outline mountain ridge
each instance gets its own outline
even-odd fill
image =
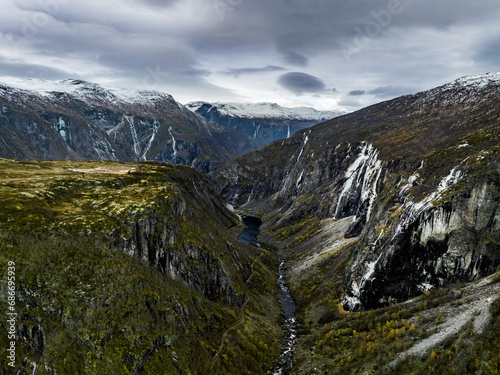
[[[201,107],[205,105],[211,106],[219,111],[221,114],[231,116],[246,118],[277,118],[316,121],[321,122],[338,116],[345,113],[342,111],[324,111],[317,110],[311,107],[283,107],[275,103],[267,102],[251,103],[219,102],[194,101],[185,104],[186,107],[195,113]]]

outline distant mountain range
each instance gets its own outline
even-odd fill
[[[177,164],[191,165],[206,172],[216,169],[236,156],[256,148],[252,140],[238,133],[197,116],[173,99],[170,95],[152,91],[142,91],[123,89],[106,89],[99,85],[78,80],[68,80],[60,82],[44,81],[29,79],[23,80],[0,77],[0,157],[16,159],[28,159],[107,160],[130,161],[152,160]]]
[[[226,118],[204,118],[191,111],[167,94],[154,91],[108,88],[92,83],[79,80],[52,81],[0,77],[0,157],[15,159],[61,160],[97,160],[140,161],[149,160],[194,166],[204,172],[214,171],[236,157],[277,139],[289,136],[296,130],[333,117],[335,113],[324,113],[305,108],[295,110],[282,108],[272,104],[240,105],[238,110],[227,112]],[[248,120],[244,125],[226,126],[229,113]],[[222,125],[213,120],[224,120]],[[189,108],[194,111],[194,106],[190,103]]]
[[[213,121],[225,126],[243,133],[256,141],[260,147],[261,146],[280,139],[288,138],[297,131],[342,115],[345,112],[337,111],[319,111],[309,107],[284,108],[274,103],[224,103],[218,102],[212,103],[201,101],[186,103],[186,107],[192,111],[202,116],[209,121]]]

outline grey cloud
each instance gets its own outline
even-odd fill
[[[179,1],[177,0],[134,0],[135,3],[142,4],[150,5],[151,6],[160,8],[164,8],[168,7],[177,2]]]
[[[229,75],[238,76],[248,74],[264,73],[271,72],[283,71],[287,69],[277,66],[271,65],[267,65],[267,66],[259,68],[239,68],[229,69],[221,72],[222,74]]]
[[[57,69],[41,65],[6,61],[0,60],[0,71],[2,75],[8,76],[21,77],[34,78],[38,78],[50,80],[61,80],[71,78],[81,78],[77,75],[73,74]]]
[[[353,90],[348,93],[349,96],[361,96],[366,94],[366,91],[364,90]]]
[[[304,67],[308,65],[308,59],[302,55],[294,52],[290,51],[283,56],[284,61],[292,65],[300,67]]]
[[[359,108],[361,107],[361,103],[355,100],[344,98],[338,104],[345,107],[354,108]]]
[[[375,89],[369,91],[370,96],[371,95],[380,96],[382,97],[385,96],[389,93],[395,89],[391,86],[386,86],[388,87],[379,87]]]
[[[68,71],[77,72],[87,61],[90,67],[80,74],[83,79],[93,80],[92,74],[112,79],[139,82],[153,70],[167,90],[171,83],[197,94],[214,92],[229,96],[231,91],[216,85],[215,72],[236,76],[265,77],[294,93],[323,93],[334,84],[349,99],[363,98],[362,103],[430,88],[437,81],[441,83],[463,75],[497,70],[500,59],[500,31],[498,24],[500,9],[496,0],[472,1],[440,0],[401,1],[401,11],[386,18],[389,0],[281,0],[277,1],[261,0],[224,1],[226,12],[220,18],[213,6],[216,1],[196,0],[88,0],[84,2],[61,2],[58,12],[48,12],[47,25],[36,29],[32,36],[15,45],[19,51],[2,48],[3,57],[17,57],[22,64],[17,68],[4,62],[0,65],[4,74],[13,74],[63,78],[66,73],[50,67],[50,61],[59,61],[58,67],[68,65]],[[33,23],[35,12],[44,12],[43,7],[48,1],[30,0],[7,2],[0,17],[0,34],[21,37],[25,20]],[[353,45],[358,30],[363,31],[368,22],[384,23],[369,47],[352,55],[352,64],[347,63],[341,48],[342,43]],[[310,74],[296,73],[283,74],[290,67],[300,71],[307,66]],[[471,61],[475,64],[453,64],[453,60]],[[352,100],[344,102],[346,106],[356,105]],[[449,43],[459,38],[462,45]],[[244,88],[233,88],[243,94]]]
[[[487,41],[478,47],[478,49],[475,53],[474,58],[476,62],[487,65],[494,66],[498,67],[500,62],[500,36],[497,36],[497,38],[493,38]]]
[[[305,93],[314,93],[321,92],[325,90],[325,85],[323,81],[318,78],[308,74],[300,72],[292,72],[281,75],[277,81],[282,87],[298,95]]]
[[[379,87],[369,91],[368,93],[375,96],[379,98],[392,98],[400,96],[406,94],[413,93],[415,90],[410,87],[399,87],[389,86],[385,86],[383,87]]]
[[[400,88],[392,86],[385,86],[383,87],[378,87],[374,89],[370,90],[353,90],[348,93],[348,96],[357,96],[372,95],[378,98],[384,98],[395,97],[403,95],[414,91],[409,88]]]

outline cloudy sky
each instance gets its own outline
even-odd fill
[[[500,4],[497,0],[57,0],[0,0],[0,76],[32,77],[48,79],[77,78],[112,86],[159,90],[172,94],[177,100],[184,103],[196,100],[250,102],[271,101],[286,106],[312,106],[318,109],[335,109],[352,110],[401,95],[428,89],[465,75],[500,71]]]

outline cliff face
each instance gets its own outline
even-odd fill
[[[0,156],[5,158],[51,160],[98,160],[139,161],[152,160],[193,166],[205,172],[213,171],[234,158],[257,147],[250,138],[217,124],[209,122],[186,109],[169,95],[156,92],[119,89],[107,89],[92,83],[74,80],[58,82],[30,80],[15,80],[5,77],[0,79]]]
[[[358,309],[362,306],[373,307],[392,302],[401,301],[430,289],[462,281],[473,281],[495,272],[500,263],[499,210],[499,150],[493,150],[489,156],[483,158],[483,153],[472,155],[452,169],[428,190],[417,195],[419,188],[425,181],[421,177],[431,166],[415,169],[407,179],[400,177],[397,184],[382,180],[381,192],[373,207],[373,214],[360,231],[360,239],[344,275],[347,292],[343,299],[345,306],[352,310]],[[359,220],[357,215],[353,224]],[[408,166],[405,172],[410,173]]]
[[[343,237],[358,241],[343,274],[343,292],[341,300],[346,308],[353,310],[404,300],[435,286],[443,286],[451,282],[476,280],[495,271],[499,264],[500,245],[499,228],[499,120],[498,94],[500,87],[496,75],[462,80],[427,92],[392,100],[302,131],[287,140],[279,141],[236,160],[215,174],[220,182],[220,188],[225,198],[244,209],[267,212],[267,227],[272,238],[276,229],[296,226],[307,218],[338,220],[353,217]]]
[[[224,207],[218,199],[208,179],[189,173],[190,177],[184,176],[193,184],[185,189],[175,189],[175,197],[165,202],[161,200],[157,201],[158,206],[154,213],[134,215],[125,221],[126,229],[120,229],[131,235],[114,237],[112,233],[105,235],[113,237],[115,250],[123,252],[132,257],[161,271],[165,276],[191,287],[200,292],[207,298],[213,301],[221,300],[229,304],[241,306],[245,298],[234,284],[239,272],[245,273],[244,265],[238,255],[238,249],[229,239],[222,234],[225,230],[238,224],[238,218]]]

